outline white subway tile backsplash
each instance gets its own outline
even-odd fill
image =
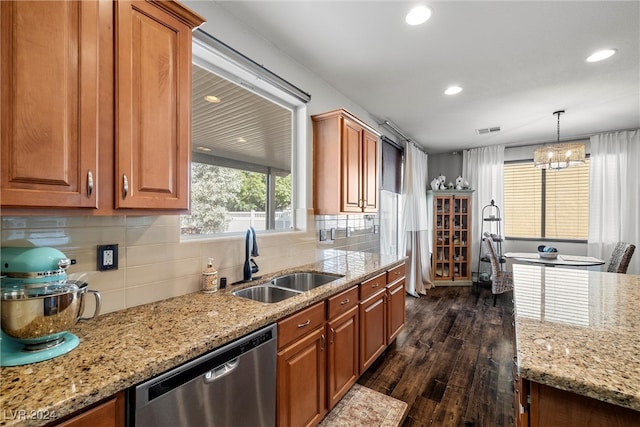
[[[170,261],[191,258],[199,258],[200,254],[200,248],[198,244],[193,242],[187,243],[176,243],[132,246],[127,246],[127,266],[131,267],[136,265],[155,264],[161,266],[162,264]]]
[[[201,272],[202,266],[199,257],[196,257],[165,262],[161,264],[148,264],[136,266],[129,266],[126,270],[127,286],[135,286],[142,285],[146,283],[178,278],[196,273]]]
[[[76,275],[88,271],[89,288],[97,290],[102,294],[102,314],[193,292],[199,291],[201,273],[209,257],[213,257],[220,277],[227,277],[229,285],[241,279],[245,253],[245,237],[243,233],[234,236],[204,240],[180,240],[180,226],[179,215],[122,217],[1,217],[2,246],[54,246],[77,261],[68,271]],[[375,251],[379,246],[379,235],[372,232],[372,224],[379,224],[377,215],[367,218],[357,215],[340,215],[314,216],[312,210],[297,209],[298,224],[308,224],[309,230],[280,233],[259,233],[257,238],[260,254],[256,261],[260,267],[260,275],[314,262],[328,256],[335,250],[348,249]],[[117,243],[119,247],[119,270],[97,272],[96,260],[97,244]],[[336,241],[318,242],[319,228],[336,228]],[[85,315],[92,313],[93,298],[88,297]],[[346,238],[346,226],[353,227],[352,235]]]
[[[176,279],[174,278],[161,281],[148,283],[144,285],[140,286],[127,287],[126,291],[126,307],[132,307],[169,298],[199,291],[199,280],[200,274],[195,275],[186,276]]]

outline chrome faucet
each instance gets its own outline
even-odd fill
[[[245,240],[245,246],[246,250],[245,255],[245,261],[243,271],[243,280],[248,281],[252,280],[252,274],[256,273],[260,270],[258,266],[252,257],[256,257],[259,256],[256,236],[256,233],[253,227],[249,227],[246,233]],[[251,250],[249,249],[251,244]]]

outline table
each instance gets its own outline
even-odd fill
[[[504,257],[516,261],[535,264],[540,264],[551,267],[559,266],[576,267],[583,267],[596,266],[605,264],[605,261],[594,257],[571,255],[558,255],[557,258],[553,259],[540,258],[538,253],[530,253],[508,252],[503,254]]]

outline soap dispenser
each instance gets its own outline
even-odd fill
[[[218,289],[218,274],[217,270],[213,266],[213,258],[208,258],[207,268],[203,271],[202,276],[201,291],[204,293],[215,293]]]

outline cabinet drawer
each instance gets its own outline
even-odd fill
[[[291,342],[310,332],[323,324],[326,320],[325,311],[325,303],[322,301],[290,316],[278,322],[278,348],[282,348]]]
[[[379,275],[360,284],[360,300],[364,300],[386,286],[387,283],[386,278],[386,272]]]
[[[346,312],[350,309],[358,304],[358,288],[359,287],[355,286],[339,294],[328,299],[328,318],[333,319]]]
[[[391,283],[403,277],[405,277],[405,265],[404,263],[392,269],[387,272],[387,283]]]

